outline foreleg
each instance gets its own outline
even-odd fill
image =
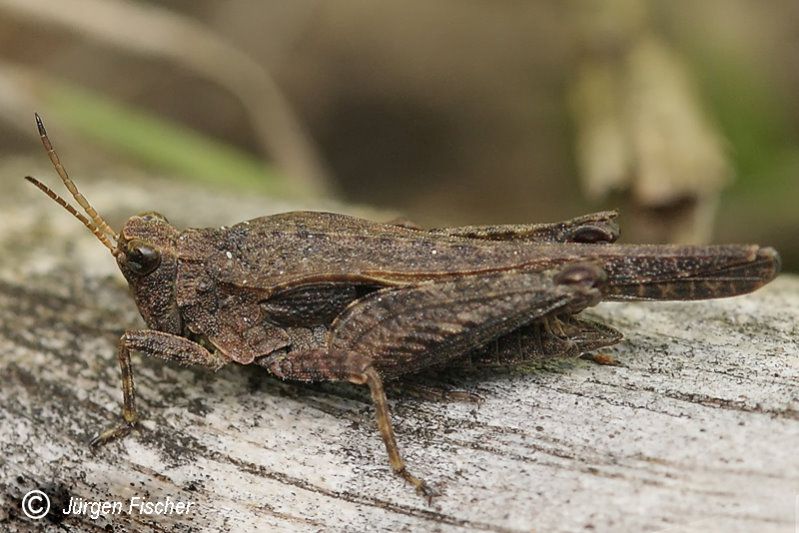
[[[227,363],[227,359],[184,337],[155,330],[131,330],[125,332],[121,337],[118,344],[118,359],[121,371],[123,399],[122,422],[102,432],[91,440],[90,446],[94,447],[125,436],[136,426],[139,420],[139,415],[135,405],[135,389],[130,357],[130,351],[136,351],[143,354],[177,362],[183,365],[198,365],[217,370]]]

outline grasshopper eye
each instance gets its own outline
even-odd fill
[[[161,256],[159,251],[150,245],[142,241],[134,240],[129,243],[126,255],[126,263],[128,268],[135,274],[141,276],[147,275],[158,267],[161,261]]]

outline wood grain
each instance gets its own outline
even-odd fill
[[[590,313],[622,331],[627,339],[608,352],[620,366],[601,366],[582,360],[558,360],[516,368],[441,374],[432,380],[480,393],[484,403],[439,403],[415,399],[400,386],[389,391],[398,441],[411,469],[443,493],[429,506],[390,472],[366,391],[350,385],[300,386],[279,382],[259,368],[229,366],[215,374],[133,356],[144,428],[121,442],[90,452],[87,440],[119,416],[121,396],[114,344],[124,329],[142,324],[112,259],[85,229],[32,188],[12,182],[0,204],[0,475],[0,530],[32,531],[45,524],[52,530],[99,531],[110,523],[115,531],[580,531],[792,531],[799,481],[799,277],[784,276],[754,295],[709,302],[642,304],[603,304]],[[85,194],[118,226],[127,214],[157,208],[178,225],[217,225],[296,207],[258,199],[191,190],[185,185],[157,181],[136,186],[110,181],[84,183]],[[117,515],[96,519],[70,516],[57,525],[30,522],[19,510],[21,496],[37,486],[64,504],[71,496],[94,500],[127,500],[133,496],[194,502],[192,513],[182,516]]]

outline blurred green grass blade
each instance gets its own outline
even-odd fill
[[[82,88],[63,83],[49,87],[44,97],[46,104],[64,123],[63,128],[70,128],[114,151],[123,153],[157,169],[185,176],[197,181],[230,189],[253,190],[280,196],[295,196],[303,194],[287,178],[269,169],[264,162],[246,152],[198,133],[188,128]]]
[[[729,143],[729,151],[736,168],[737,179],[736,192],[742,194],[750,194],[755,191],[770,192],[776,199],[790,184],[791,174],[795,174],[797,158],[796,139],[785,111],[787,103],[782,95],[768,81],[768,76],[760,74],[756,65],[751,65],[737,57],[732,57],[712,48],[699,46],[694,54],[694,59],[704,95]]]

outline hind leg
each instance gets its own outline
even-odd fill
[[[384,443],[392,470],[408,482],[422,495],[430,498],[435,494],[425,482],[408,471],[399,451],[393,429],[382,379],[371,363],[370,359],[352,352],[336,351],[328,351],[324,349],[313,349],[266,357],[257,363],[265,367],[273,374],[281,379],[308,382],[331,381],[346,381],[355,384],[368,386],[374,404],[378,429]]]
[[[492,272],[399,289],[383,289],[357,300],[338,315],[327,334],[325,346],[268,356],[258,362],[278,377],[302,381],[346,381],[369,386],[376,411],[378,426],[389,456],[392,469],[413,485],[419,492],[430,496],[431,492],[423,481],[408,472],[398,450],[391,423],[382,381],[382,377],[395,378],[446,363],[462,355],[476,345],[481,345],[537,319],[566,311],[574,312],[598,302],[601,296],[600,287],[605,275],[601,269],[588,263],[565,266],[560,271],[538,272]]]
[[[470,368],[503,367],[513,366],[526,362],[561,357],[577,357],[597,349],[615,344],[623,338],[622,334],[610,327],[595,322],[578,319],[572,316],[563,316],[542,319],[515,330],[484,347],[473,351],[465,358],[460,366]]]

